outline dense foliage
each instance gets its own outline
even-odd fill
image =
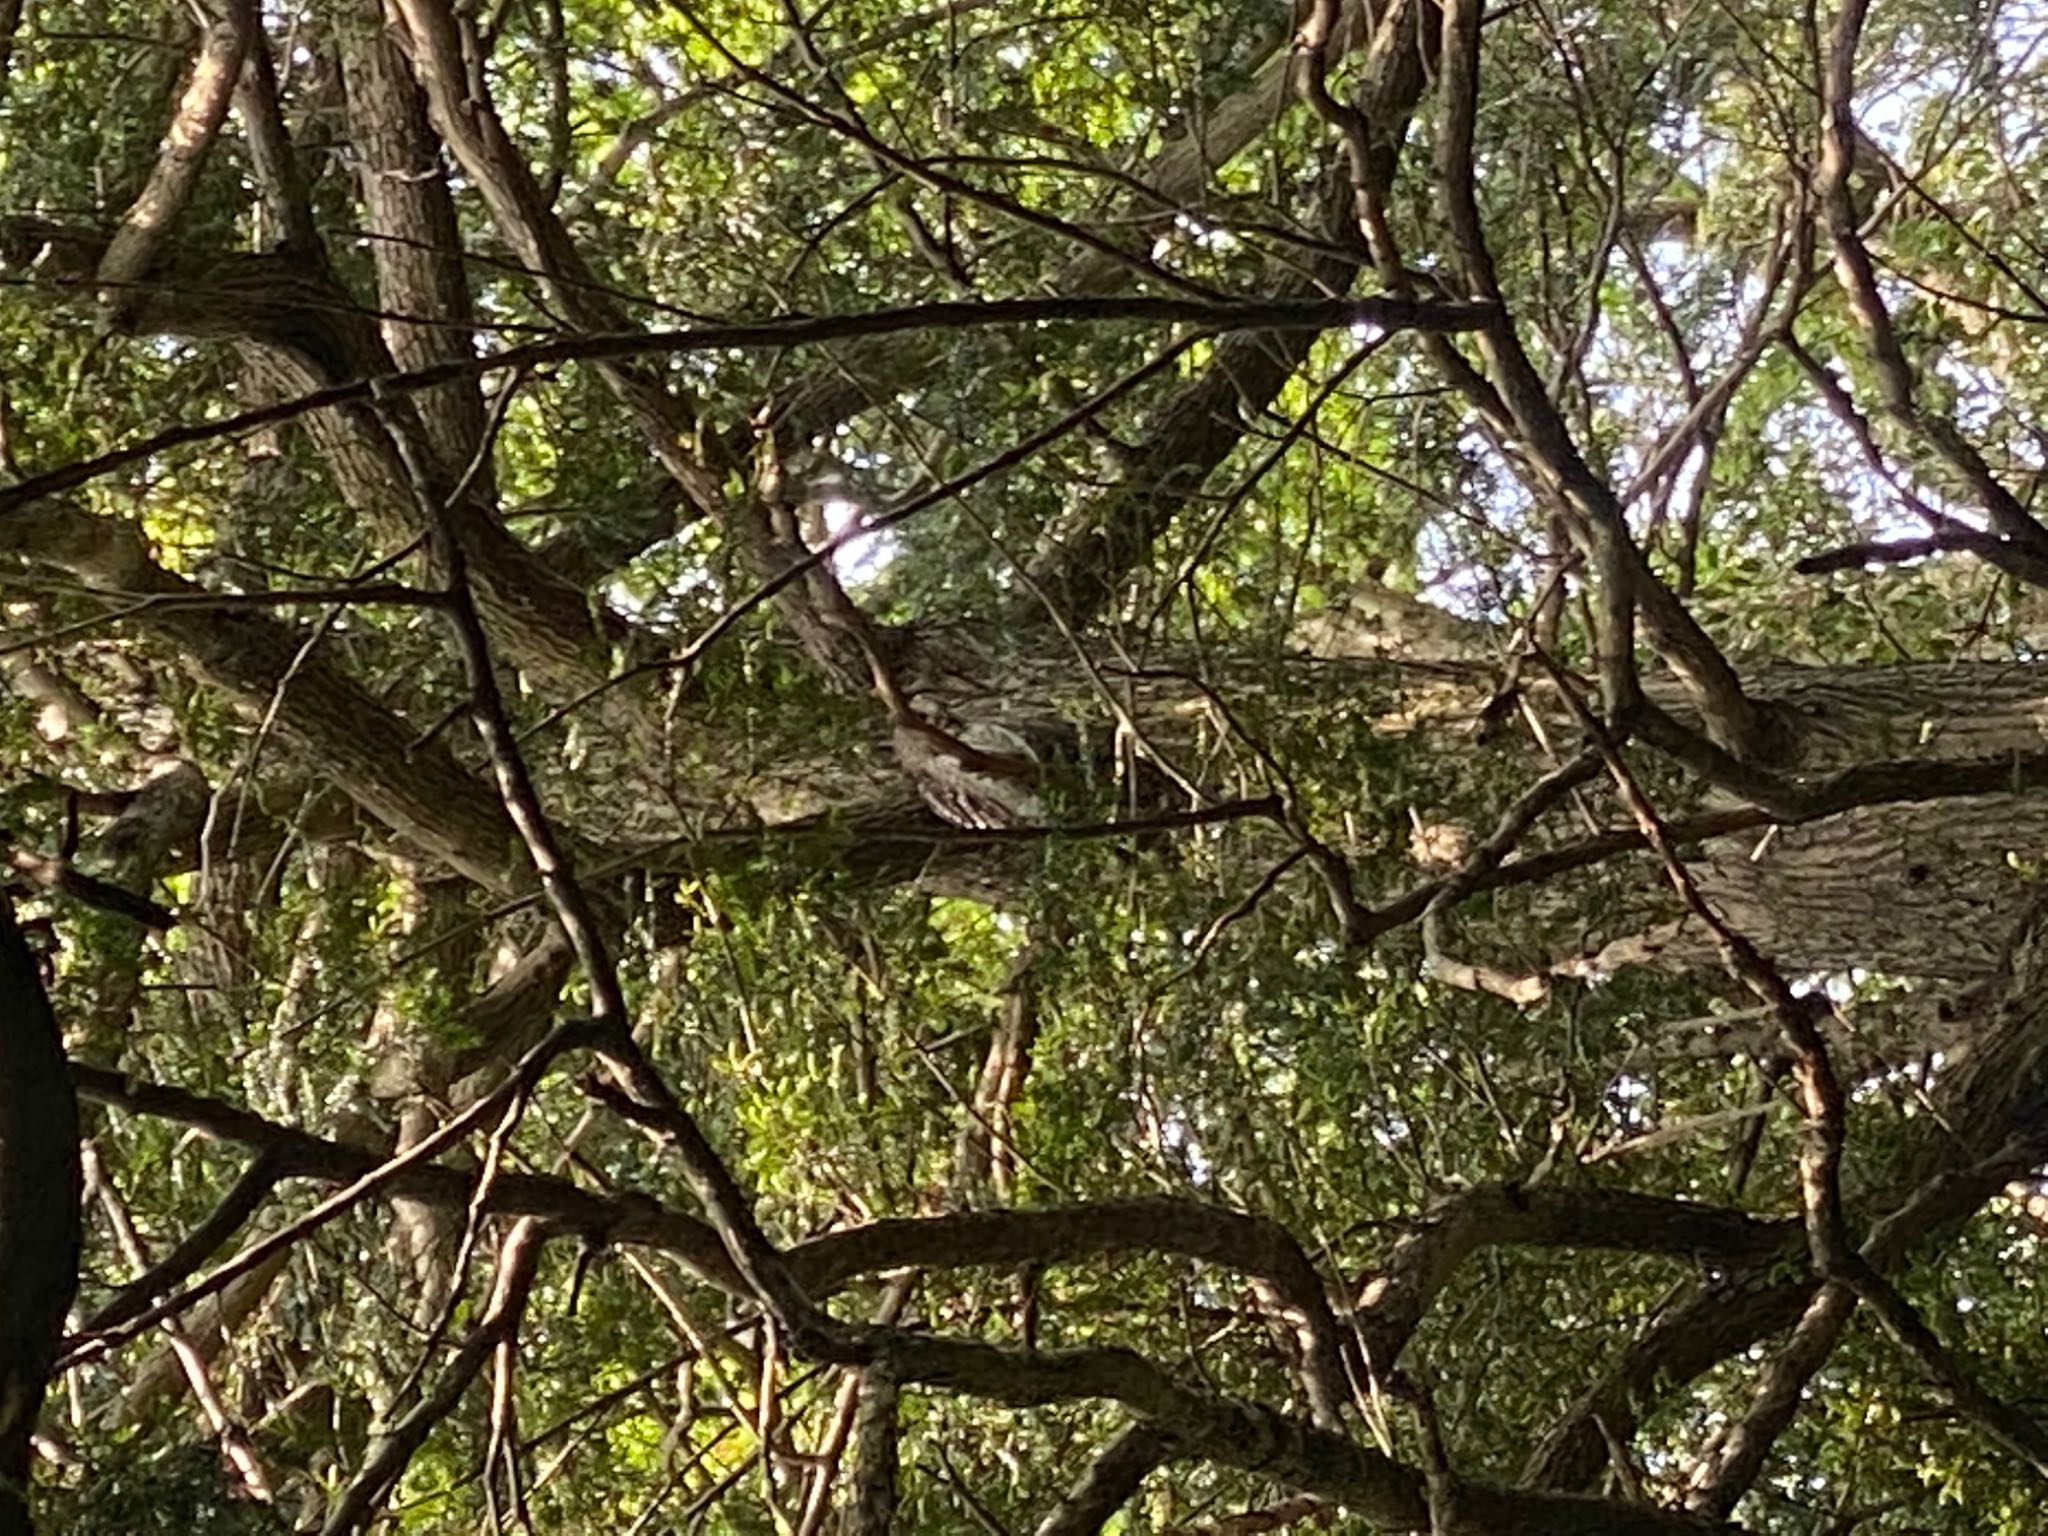
[[[0,818],[8,864],[0,934],[0,1532],[624,1531],[2033,1532],[2048,1515],[2041,1268],[2048,1166],[2046,527],[2031,510],[2048,464],[2048,262],[2048,8],[2018,0],[1625,3],[1194,0],[1171,6],[552,0],[0,0]]]

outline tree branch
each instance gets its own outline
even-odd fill
[[[1870,0],[1845,0],[1830,31],[1822,70],[1823,134],[1817,184],[1834,249],[1836,273],[1865,340],[1886,412],[1935,451],[1967,485],[2001,536],[2037,560],[2048,556],[2048,532],[1992,471],[1982,456],[1949,419],[1929,413],[1916,401],[1913,371],[1904,354],[1877,284],[1874,265],[1860,234],[1849,188],[1857,135],[1853,114],[1853,68]]]
[[[1645,1195],[1614,1188],[1573,1189],[1500,1183],[1463,1190],[1424,1216],[1392,1247],[1385,1261],[1355,1288],[1354,1326],[1374,1372],[1392,1369],[1430,1304],[1470,1256],[1492,1246],[1604,1250],[1667,1255],[1731,1269],[1761,1265],[1784,1255],[1795,1238],[1791,1222],[1766,1220],[1730,1208]]]
[[[1095,1536],[1137,1492],[1145,1477],[1173,1455],[1177,1446],[1170,1433],[1145,1420],[1125,1428],[1100,1452],[1070,1490],[1036,1527],[1034,1536]]]
[[[898,1499],[899,1439],[898,1408],[899,1386],[887,1368],[872,1366],[862,1372],[853,1429],[853,1460],[851,1497],[841,1527],[841,1536],[887,1536],[893,1530]]]
[[[141,300],[137,291],[169,239],[171,228],[189,201],[211,149],[226,118],[257,23],[254,6],[246,0],[219,0],[222,10],[208,18],[186,88],[169,125],[147,183],[131,205],[99,258],[94,276],[112,330],[123,330]]]

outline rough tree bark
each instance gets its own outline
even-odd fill
[[[1731,922],[1789,967],[1823,971],[1861,970],[1947,981],[1979,981],[1996,972],[2006,936],[2024,909],[2048,848],[2048,797],[2037,792],[1992,794],[1858,809],[1809,825],[1710,843],[1701,875],[1703,886]],[[2048,750],[2048,668],[2006,663],[1959,663],[1865,668],[1773,668],[1754,677],[1752,691],[1790,712],[1800,771],[1822,772],[1882,760],[1952,762],[2014,759]]]

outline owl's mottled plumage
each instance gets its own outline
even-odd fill
[[[971,723],[954,732],[916,715],[898,719],[894,733],[895,755],[933,811],[951,824],[969,830],[1002,830],[1043,823],[1046,813],[1037,792],[1038,764],[1023,739],[1008,728],[986,722]]]

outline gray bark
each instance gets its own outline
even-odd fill
[[[2002,945],[2025,905],[2048,847],[2048,796],[2037,792],[1982,795],[1860,809],[1810,825],[1710,843],[1699,872],[1704,890],[1728,919],[1787,967],[1813,971],[1865,970],[1947,981],[1977,981],[1996,972]],[[1754,694],[1785,706],[1795,724],[1799,769],[1820,772],[1888,758],[1949,763],[2026,755],[2048,750],[2048,668],[1993,663],[1864,668],[1775,668],[1751,680]]]

